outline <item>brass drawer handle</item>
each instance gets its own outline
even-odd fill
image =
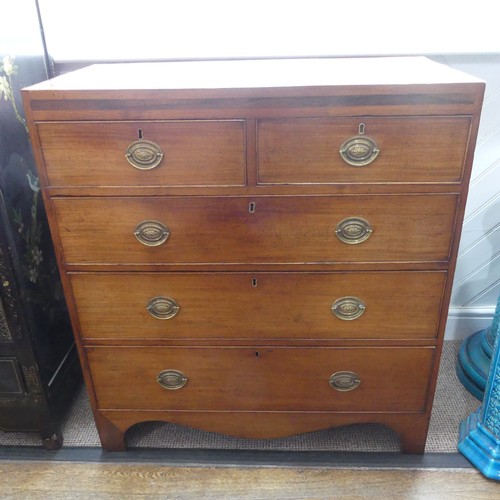
[[[159,145],[151,141],[141,139],[133,142],[127,148],[125,156],[129,163],[134,167],[141,170],[151,170],[158,166],[161,162],[164,155]]]
[[[361,243],[368,239],[371,235],[373,230],[369,222],[364,219],[357,217],[349,217],[339,222],[335,230],[335,233],[339,240],[344,243],[353,245]]]
[[[348,296],[337,299],[332,305],[331,309],[334,315],[339,319],[348,321],[357,319],[365,313],[366,307],[362,300],[356,297],[352,296]]]
[[[342,159],[349,165],[359,167],[365,166],[373,162],[377,157],[380,151],[375,141],[368,137],[359,135],[350,138],[343,143],[339,151]]]
[[[174,317],[179,313],[180,307],[175,300],[169,297],[159,296],[150,299],[146,308],[150,315],[157,319],[165,320],[170,319]]]
[[[150,220],[148,221],[144,221],[138,224],[135,229],[134,234],[138,241],[143,244],[147,246],[158,246],[164,243],[168,238],[170,234],[169,230],[163,223],[155,221]]]
[[[177,370],[170,369],[161,371],[158,375],[156,379],[159,384],[164,388],[168,390],[177,390],[185,386],[188,382],[188,378],[181,372]]]
[[[357,374],[353,372],[349,371],[339,371],[331,375],[328,381],[329,385],[334,389],[341,392],[345,392],[353,390],[357,388],[360,384],[361,380]]]

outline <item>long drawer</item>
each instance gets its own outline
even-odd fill
[[[298,339],[333,339],[340,338],[363,339],[430,339],[436,337],[446,272],[354,272],[346,273],[69,273],[80,324],[80,335],[85,339]]]
[[[208,120],[184,120],[180,121],[116,122],[54,122],[37,124],[38,135],[42,146],[49,186],[209,186],[244,185],[246,180],[246,161],[245,122],[241,120],[212,121]]]
[[[108,409],[262,411],[313,411],[376,412],[423,411],[427,400],[428,384],[421,381],[429,381],[435,348],[271,348],[267,347],[241,348],[223,347],[219,348],[105,347],[88,347],[87,351],[99,409]]]
[[[461,181],[471,123],[470,116],[457,117],[362,117],[328,118],[264,119],[258,121],[258,179],[260,184],[325,184],[346,183],[457,182]]]
[[[347,262],[428,261],[448,261],[458,194],[430,194],[424,195],[299,196],[250,197],[179,197],[53,198],[53,204],[57,219],[65,262],[71,264],[102,263],[198,264],[209,263],[286,263],[290,264]]]

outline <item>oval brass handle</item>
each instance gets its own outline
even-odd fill
[[[339,222],[335,230],[335,233],[339,240],[347,244],[358,244],[363,242],[369,238],[373,231],[373,230],[369,222],[359,217],[349,217]]]
[[[331,309],[334,315],[339,319],[348,321],[357,319],[366,311],[366,307],[362,300],[356,297],[352,296],[347,296],[338,299],[333,303]]]
[[[163,223],[156,221],[149,220],[139,223],[134,231],[135,236],[139,242],[147,246],[158,246],[164,243],[168,239],[170,232],[168,228]]]
[[[129,163],[134,167],[141,170],[151,170],[158,166],[161,162],[164,155],[159,145],[151,141],[144,140],[140,139],[131,143],[127,148],[125,156]]]
[[[174,317],[179,313],[180,307],[175,300],[169,297],[160,296],[150,299],[146,308],[149,313],[152,316],[157,319],[165,320],[170,319]]]
[[[350,138],[343,143],[339,151],[342,158],[346,163],[352,166],[365,166],[373,162],[377,157],[380,151],[377,146],[374,140],[368,137],[359,135]]]
[[[188,378],[180,371],[171,369],[167,369],[162,371],[158,374],[156,379],[159,384],[164,388],[170,390],[177,390],[185,386],[188,382]]]
[[[353,390],[357,388],[360,384],[361,380],[357,374],[353,372],[349,371],[340,371],[332,374],[329,378],[328,382],[331,387],[336,390],[341,392],[345,392]]]

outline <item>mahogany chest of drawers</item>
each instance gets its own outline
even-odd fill
[[[139,421],[160,420],[246,437],[277,437],[346,424],[374,422],[390,426],[400,434],[403,452],[422,453],[425,447],[484,88],[483,82],[423,58],[379,58],[371,59],[245,61],[95,65],[26,89],[23,94],[43,191],[87,386],[103,448],[123,451],[125,430]]]

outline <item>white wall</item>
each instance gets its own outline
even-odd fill
[[[500,52],[500,39],[498,32],[497,0],[476,0],[472,3],[453,0],[420,0],[416,2],[389,0],[178,0],[39,0],[46,35],[51,54],[56,61],[132,59],[163,59],[320,56],[471,53]],[[17,0],[10,3],[21,3],[27,0]]]
[[[500,291],[500,54],[479,55],[471,56],[442,56],[434,59],[477,76],[486,81],[486,89],[474,161],[473,169],[451,302],[450,313],[446,334],[448,338],[461,338],[489,325]]]

